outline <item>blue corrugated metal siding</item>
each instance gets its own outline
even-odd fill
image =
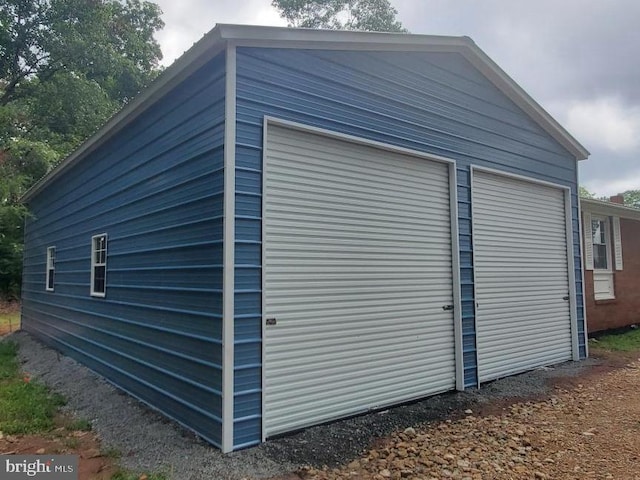
[[[225,104],[225,58],[221,55],[196,72],[84,161],[71,168],[29,203],[35,217],[27,221],[24,267],[23,328],[49,344],[84,363],[120,387],[192,429],[216,445],[221,445],[222,391],[222,290],[223,148]],[[91,236],[100,233],[108,234],[107,286],[105,299],[89,296]],[[46,247],[56,246],[55,292],[45,292]]]
[[[582,266],[582,244],[579,223],[579,212],[577,188],[572,184],[571,200],[572,210],[572,225],[574,249],[574,266],[576,285],[576,298],[578,325],[578,333],[579,351],[580,359],[587,359],[587,344],[588,338],[586,332],[584,309]]]
[[[460,258],[460,271],[462,315],[463,353],[464,369],[464,387],[477,385],[477,357],[475,319],[475,304],[472,233],[471,196],[471,173],[469,167],[457,167],[457,188]]]
[[[235,283],[235,326],[234,417],[234,447],[239,448],[248,446],[261,442],[261,407],[256,410],[256,405],[261,406],[261,368],[262,349],[261,338],[262,334],[261,321],[261,258],[261,154],[259,148],[236,144],[236,199],[235,252],[236,256]]]
[[[462,275],[465,382],[469,387],[476,384],[474,308],[470,208],[470,165],[484,166],[570,186],[575,196],[576,160],[460,55],[417,52],[359,52],[246,48],[237,48],[237,159],[238,175],[248,175],[256,181],[261,170],[263,118],[268,115],[450,158],[457,161]],[[261,405],[259,392],[260,380],[260,294],[258,280],[260,261],[260,189],[255,182],[237,186],[237,221],[242,222],[242,235],[237,238],[237,280],[243,278],[236,295],[236,331],[243,334],[236,339],[236,446],[259,442]],[[576,229],[574,236],[577,275],[579,273],[579,241]],[[584,334],[580,341],[584,352]],[[577,209],[572,212],[577,223]]]

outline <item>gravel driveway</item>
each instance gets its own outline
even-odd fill
[[[640,444],[640,397],[634,392],[640,392],[640,372],[635,366],[594,377],[598,381],[577,387],[574,392],[554,390],[550,384],[575,384],[581,376],[604,363],[594,359],[540,370],[490,383],[479,390],[439,395],[416,403],[308,429],[297,434],[272,440],[260,446],[225,456],[180,427],[119,391],[84,367],[37,342],[26,333],[20,332],[11,336],[19,345],[23,369],[69,398],[68,408],[81,418],[89,419],[104,448],[122,451],[121,465],[132,470],[166,471],[172,479],[216,479],[291,478],[289,473],[295,471],[305,478],[327,479],[332,478],[421,478],[497,479],[524,478],[640,478],[635,469]],[[539,398],[540,402],[512,405],[514,397]],[[628,410],[631,396],[635,410]],[[604,462],[606,458],[616,459],[610,464]],[[493,414],[476,417],[477,412]]]
[[[324,479],[439,479],[446,478],[470,480],[505,479],[640,479],[640,359],[623,368],[585,378],[585,384],[578,383],[570,388],[558,388],[555,395],[544,401],[520,403],[504,407],[499,414],[476,417],[470,409],[463,419],[442,421],[419,429],[409,428],[392,436],[347,465],[338,469],[303,468],[303,478]]]

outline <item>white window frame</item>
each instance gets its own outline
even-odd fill
[[[103,298],[106,296],[107,274],[107,254],[108,238],[106,233],[96,235],[92,236],[91,241],[91,279],[90,292],[91,296]],[[104,282],[103,291],[99,291],[95,289],[96,269],[104,267]],[[97,261],[98,241],[104,237],[104,261]]]
[[[598,268],[595,265],[595,254],[594,257],[594,264],[593,271],[612,273],[613,272],[612,263],[612,245],[611,224],[610,217],[606,216],[592,215],[591,222],[598,221],[603,223],[604,229],[605,247],[606,251],[607,267],[606,269]],[[592,242],[592,246],[596,245],[593,241],[593,227],[591,224],[590,229],[591,234],[590,237],[590,241]]]
[[[55,287],[54,280],[55,282],[55,268],[56,246],[48,246],[46,254],[46,280],[45,287],[46,291],[54,291]]]
[[[596,268],[594,254],[593,263],[594,299],[597,300],[611,300],[615,299],[614,279],[612,260],[613,260],[612,250],[613,246],[612,226],[611,217],[604,215],[592,215],[591,221],[601,221],[604,227],[604,234],[606,255],[607,269],[600,268]],[[593,240],[593,226],[591,225],[589,230],[590,232],[590,240],[592,243],[592,251],[595,252]],[[598,286],[606,285],[606,289],[598,290]]]

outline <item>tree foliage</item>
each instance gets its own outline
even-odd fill
[[[24,191],[101,126],[116,111],[132,98],[158,74],[161,50],[153,34],[164,26],[157,4],[142,0],[0,0],[0,295],[18,291],[21,260],[23,220],[27,212],[18,200]]]
[[[272,5],[279,11],[280,15],[288,21],[290,26],[308,28],[319,28],[345,30],[355,30],[393,32],[408,32],[396,18],[397,11],[391,4],[389,0],[273,0]]]
[[[623,193],[624,197],[624,205],[636,208],[640,208],[640,189],[636,190],[628,190]]]
[[[67,72],[98,83],[110,97],[121,102],[127,101],[146,85],[155,72],[161,57],[160,47],[153,37],[154,32],[163,27],[159,7],[153,3],[131,0],[122,3],[116,0],[0,0],[0,59],[0,76],[4,83],[0,106],[29,94],[28,81],[36,77],[42,83],[47,83],[57,72]]]
[[[628,190],[622,193],[624,200],[624,205],[629,207],[640,208],[640,188],[635,190]],[[596,199],[604,201],[609,201],[609,197],[604,196],[598,197],[593,193],[588,190],[585,187],[581,186],[579,188],[579,196],[582,198],[592,199]]]
[[[19,197],[23,189],[25,178],[20,175],[16,175],[11,166],[7,161],[7,154],[0,156],[0,291],[0,295],[5,296],[15,295],[19,290],[20,286],[23,233],[22,225],[27,214],[26,207],[18,202]]]
[[[589,191],[586,187],[582,186],[579,186],[579,196],[582,198],[591,199],[595,198],[595,194]]]

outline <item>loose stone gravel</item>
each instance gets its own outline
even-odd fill
[[[311,478],[428,478],[433,473],[434,478],[505,478],[533,478],[536,473],[548,475],[548,463],[534,455],[532,424],[516,417],[504,420],[500,417],[476,418],[473,412],[487,408],[499,401],[508,403],[515,397],[541,397],[550,395],[549,379],[579,375],[600,361],[592,359],[577,363],[572,362],[493,382],[481,388],[435,396],[419,402],[307,429],[299,433],[272,440],[258,447],[224,455],[189,432],[120,391],[83,366],[36,341],[28,333],[20,332],[11,336],[19,343],[23,369],[68,398],[67,408],[81,418],[89,419],[105,450],[120,451],[122,466],[135,471],[166,471],[172,479],[248,479],[281,476],[296,470]],[[389,435],[391,439],[378,448],[370,447]],[[419,427],[427,422],[436,422],[437,427]],[[518,477],[520,467],[526,468],[525,476]],[[537,411],[532,403],[526,411]]]
[[[338,469],[305,467],[301,471],[302,478],[318,480],[348,479],[400,480],[444,479],[474,480],[497,479],[640,479],[640,360],[623,369],[610,372],[585,385],[579,384],[574,390],[558,389],[557,394],[544,401],[519,403],[506,408],[502,414],[477,418],[469,408],[466,417],[455,421],[449,420],[420,428],[408,428],[368,451],[361,457]]]

